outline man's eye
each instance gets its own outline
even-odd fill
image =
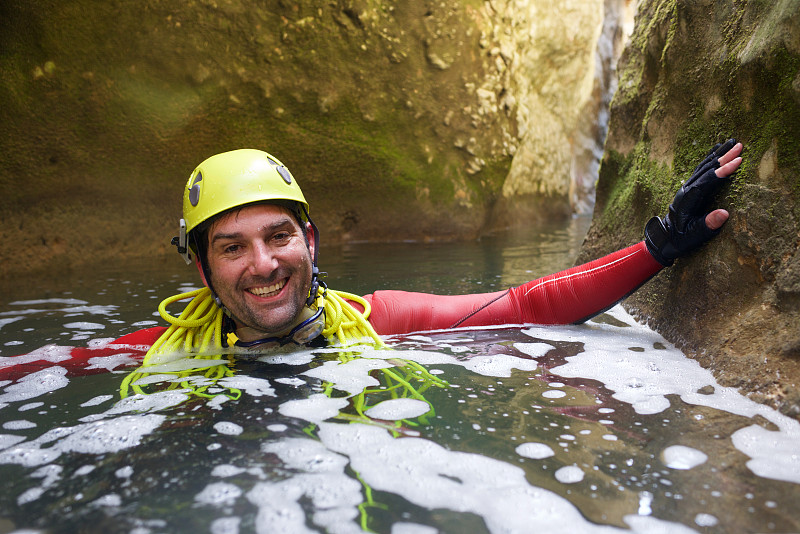
[[[279,233],[278,233],[273,236],[273,240],[277,241],[278,242],[283,242],[288,240],[291,236],[291,234],[287,232],[281,232]]]
[[[240,245],[227,245],[223,250],[224,253],[229,254],[235,253],[240,249]]]

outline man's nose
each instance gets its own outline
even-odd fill
[[[256,242],[251,248],[249,270],[253,275],[268,276],[278,267],[277,259],[270,248],[264,242]]]

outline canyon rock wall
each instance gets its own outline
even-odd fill
[[[604,97],[598,74],[597,41],[617,15],[607,6],[626,5],[625,1],[579,0],[553,2],[542,0],[467,0],[383,2],[372,0],[299,1],[207,0],[126,2],[119,0],[11,0],[0,5],[0,120],[4,124],[0,138],[0,275],[67,268],[107,258],[166,255],[179,218],[181,191],[193,166],[214,153],[246,146],[267,149],[286,163],[301,183],[325,241],[467,238],[511,224],[527,224],[545,217],[569,215],[589,195],[574,186],[576,162],[584,183],[593,163],[585,157],[587,138],[595,151],[603,135],[593,130]]]
[[[800,416],[800,193],[800,23],[800,3],[790,0],[770,2],[734,1],[643,0],[639,6],[634,32],[619,62],[619,87],[612,101],[609,130],[600,172],[594,218],[580,261],[640,240],[645,222],[654,214],[663,214],[679,186],[714,143],[733,136],[744,143],[743,163],[736,177],[722,190],[716,205],[727,209],[732,216],[719,236],[692,256],[679,260],[625,302],[629,308],[715,373],[722,384],[736,387],[794,417]]]

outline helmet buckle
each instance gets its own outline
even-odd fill
[[[192,263],[192,259],[188,249],[188,242],[186,228],[186,221],[182,218],[179,223],[180,227],[179,236],[172,237],[171,244],[177,247],[178,252],[184,259],[188,265]]]

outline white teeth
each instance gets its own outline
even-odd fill
[[[273,293],[276,293],[281,290],[284,286],[286,282],[285,280],[280,282],[273,285],[260,287],[256,287],[248,289],[248,291],[255,295],[262,297],[267,296]]]

